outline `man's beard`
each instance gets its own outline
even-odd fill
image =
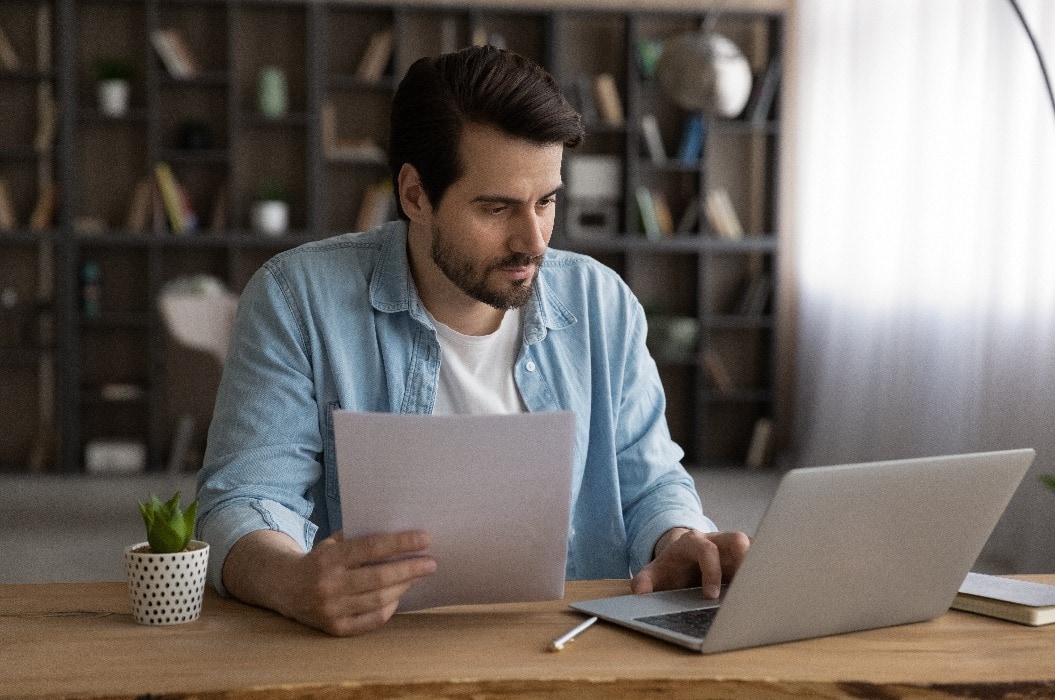
[[[498,309],[514,309],[522,307],[530,299],[534,282],[538,275],[544,255],[530,256],[514,253],[480,270],[472,260],[459,254],[455,247],[446,242],[446,238],[442,230],[434,228],[431,254],[434,262],[449,279],[466,294],[476,300]],[[487,284],[492,271],[511,266],[524,266],[534,264],[536,268],[535,273],[530,280],[519,280],[504,288],[496,288]]]

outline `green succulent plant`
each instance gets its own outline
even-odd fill
[[[193,535],[197,504],[196,498],[184,512],[180,506],[181,493],[177,491],[167,502],[161,502],[156,495],[151,494],[151,500],[147,503],[138,503],[146,527],[148,544],[153,552],[159,554],[181,552],[186,548]]]
[[[1055,475],[1042,475],[1040,478],[1043,484],[1044,484],[1051,490],[1055,493]]]
[[[99,56],[92,61],[92,69],[98,80],[131,80],[135,73],[135,66],[133,62],[128,59],[117,56]]]

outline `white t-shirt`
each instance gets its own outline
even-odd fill
[[[434,413],[488,415],[518,413],[527,410],[514,381],[513,370],[521,346],[522,330],[522,314],[520,309],[507,310],[499,327],[494,333],[483,336],[464,335],[431,318],[437,330],[441,354],[441,366]]]

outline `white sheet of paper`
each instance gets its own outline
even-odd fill
[[[575,417],[570,411],[487,416],[360,413],[336,410],[334,423],[343,527],[345,537],[421,528],[431,533],[431,553],[438,565],[434,574],[416,583],[401,599],[400,612],[443,605],[554,600],[563,597],[569,526]]]

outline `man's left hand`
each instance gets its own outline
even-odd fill
[[[721,584],[731,580],[739,567],[750,545],[750,538],[742,532],[715,532],[707,533],[685,528],[673,528],[665,533],[656,544],[654,559],[637,573],[630,582],[633,594],[702,586],[705,598],[715,599],[719,597]]]

